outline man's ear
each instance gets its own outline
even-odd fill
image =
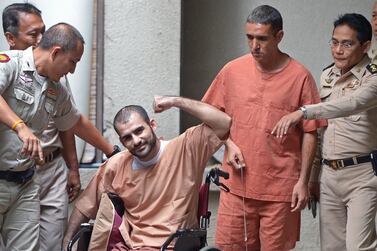
[[[50,52],[50,56],[53,62],[55,60],[57,56],[62,50],[60,46],[53,46]]]
[[[10,47],[11,48],[15,47],[15,42],[16,44],[15,39],[16,39],[15,35],[14,35],[10,32],[5,32],[5,34],[4,34],[8,43]]]
[[[364,42],[362,45],[363,52],[364,54],[368,53],[369,50],[371,45],[371,41],[367,40],[369,41]]]
[[[283,30],[279,30],[276,34],[275,36],[277,37],[278,42],[279,44],[282,40],[284,35],[284,31]]]
[[[152,119],[150,121],[150,125],[154,132],[155,130],[156,132],[157,127],[157,123],[156,120]]]

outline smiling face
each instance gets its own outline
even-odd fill
[[[277,32],[273,30],[270,24],[246,23],[246,34],[248,41],[248,45],[251,53],[256,61],[262,64],[269,63],[270,56],[275,54],[279,51],[278,46],[283,36],[283,31],[277,31]]]
[[[334,29],[331,44],[332,42],[331,50],[334,61],[336,67],[340,69],[342,74],[346,73],[348,71],[355,65],[360,62],[369,48],[370,41],[368,41],[363,44],[357,39],[357,31],[344,24],[338,26]]]
[[[78,41],[77,48],[69,51],[63,52],[59,46],[55,46],[51,49],[50,54],[50,62],[47,77],[51,80],[57,82],[60,78],[69,73],[73,74],[75,71],[77,63],[80,61],[84,50],[82,42]]]
[[[19,21],[18,34],[14,35],[9,32],[6,32],[5,35],[10,46],[10,49],[23,50],[31,46],[37,46],[45,30],[45,26],[43,22],[42,18],[35,14],[22,12],[19,12]]]
[[[152,159],[156,155],[159,150],[157,144],[157,138],[154,131],[156,128],[156,124],[153,119],[149,124],[137,113],[133,112],[129,119],[126,123],[117,123],[116,127],[119,134],[119,138],[124,147],[126,147],[130,153],[142,160],[145,161]]]

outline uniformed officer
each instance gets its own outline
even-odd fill
[[[48,127],[41,136],[45,165],[37,166],[36,171],[35,180],[40,187],[39,196],[41,206],[40,217],[40,250],[45,251],[61,250],[59,243],[61,243],[67,223],[68,211],[68,200],[72,202],[78,194],[80,189],[80,178],[78,168],[79,167],[75,147],[73,130],[71,129],[60,133],[51,119]],[[36,46],[39,42],[45,30],[45,25],[42,19],[40,10],[31,4],[27,3],[15,3],[6,7],[3,12],[3,30],[11,50],[22,50],[26,49],[30,46]],[[112,146],[105,141],[101,136],[97,136],[100,140],[92,143],[99,148],[108,154],[112,152]],[[88,120],[84,118],[85,125],[92,135],[96,134],[100,134]],[[67,90],[71,91],[67,81],[61,82],[66,84]],[[63,144],[59,139],[63,138]],[[64,153],[64,160],[62,156]]]
[[[39,206],[38,186],[32,178],[35,164],[34,158],[43,159],[43,153],[38,139],[46,128],[50,117],[54,120],[58,129],[63,131],[72,128],[80,136],[86,137],[91,136],[80,124],[81,116],[73,104],[66,88],[60,83],[60,79],[68,73],[74,73],[77,62],[81,59],[84,46],[84,41],[80,33],[71,25],[60,23],[50,28],[43,37],[37,48],[31,47],[23,51],[9,51],[0,55],[0,115],[0,165],[0,224],[1,234],[6,250],[38,250],[39,218]],[[96,134],[92,140],[99,140]]]
[[[302,118],[309,119],[328,118],[328,127],[322,132],[322,174],[320,180],[320,225],[321,249],[325,251],[336,251],[377,250],[377,239],[375,225],[375,220],[377,208],[377,177],[374,173],[371,154],[377,147],[377,66],[371,63],[367,53],[370,47],[372,32],[371,25],[364,16],[352,13],[344,15],[334,22],[334,29],[330,43],[334,64],[326,69],[321,76],[321,98],[323,103],[303,107],[299,110],[282,118],[272,130],[279,137],[287,133],[288,128],[298,123]]]
[[[372,16],[371,22],[372,26],[372,30],[374,34],[374,39],[372,39],[371,47],[369,51],[368,50],[368,55],[371,59],[373,64],[374,63],[377,64],[377,3],[376,1],[373,5]]]

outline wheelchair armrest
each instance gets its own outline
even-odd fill
[[[77,250],[78,251],[82,251],[87,250],[89,244],[91,233],[93,230],[93,223],[83,223],[80,225],[80,229],[73,237],[69,242],[67,247],[67,251],[72,251],[73,246],[78,240],[79,242],[79,246]],[[81,244],[84,242],[86,242],[85,244]],[[86,244],[86,250],[84,246],[85,246]]]
[[[176,241],[174,250],[198,250],[198,246],[200,248],[204,246],[206,242],[206,237],[207,233],[205,229],[197,228],[193,229],[178,229],[174,234],[170,235],[161,248],[160,251],[165,251],[174,239],[177,238],[177,241]],[[187,238],[188,239],[190,243],[185,242],[185,238]],[[197,242],[198,243],[193,242],[196,238]]]

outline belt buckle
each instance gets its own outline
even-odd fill
[[[329,161],[329,165],[333,170],[337,170],[343,167],[344,167],[344,165],[342,161],[343,160],[331,160]]]
[[[337,164],[337,161],[335,160],[330,160],[329,162],[329,166],[333,169],[336,170],[340,169],[339,168]]]

